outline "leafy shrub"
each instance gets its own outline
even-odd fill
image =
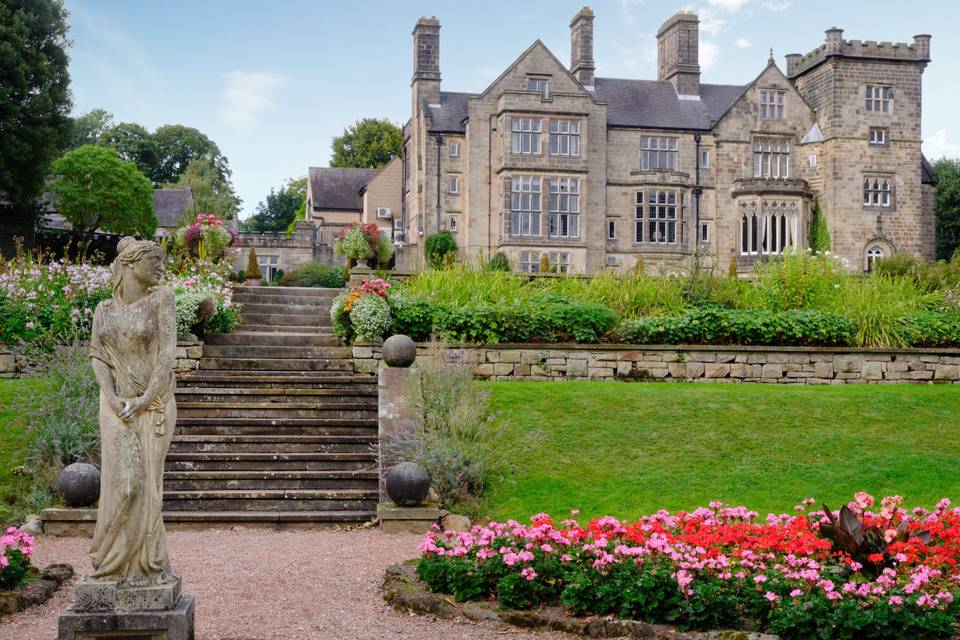
[[[849,279],[847,267],[838,259],[828,253],[814,254],[806,252],[789,252],[781,258],[758,262],[755,268],[757,276],[753,286],[745,294],[755,299],[755,306],[775,311],[810,308],[832,308],[840,296],[840,286],[845,279]]]
[[[960,314],[928,311],[915,314],[909,319],[912,325],[912,346],[921,347],[947,347],[960,346]]]
[[[539,300],[523,301],[498,305],[480,304],[459,306],[447,305],[434,305],[433,310],[434,328],[454,342],[467,342],[489,344],[504,342],[554,342],[570,340],[585,342],[596,342],[616,325],[616,316],[612,310],[600,304],[567,300],[557,297]]]
[[[490,260],[487,266],[490,271],[500,271],[507,272],[511,271],[511,264],[506,254],[499,250]]]
[[[213,329],[224,329],[229,333],[239,318],[233,303],[233,291],[228,282],[225,264],[190,260],[181,265],[182,272],[168,272],[161,282],[161,286],[169,287],[174,294],[176,306],[175,313],[178,334],[195,333],[201,337],[209,333],[220,332]],[[198,313],[204,303],[209,300],[216,310],[202,318]]]
[[[354,337],[353,328],[350,319],[350,313],[346,306],[347,297],[350,295],[350,291],[343,291],[335,297],[331,304],[330,314],[332,327],[334,334],[338,336],[342,342],[348,344],[352,342]]]
[[[427,340],[431,334],[433,326],[433,314],[430,304],[424,301],[410,298],[396,289],[391,289],[387,299],[390,307],[393,323],[390,333],[406,335],[418,342]]]
[[[814,206],[813,211],[809,225],[809,246],[811,251],[815,253],[822,253],[829,252],[831,248],[831,239],[827,223],[820,206],[819,201],[816,201]]]
[[[231,272],[228,279],[232,282],[241,283],[245,283],[247,278],[245,270],[239,270],[235,273]]]
[[[317,287],[332,288],[343,288],[346,284],[342,268],[335,265],[311,262],[285,274],[285,281],[280,283],[285,286]]]
[[[458,249],[456,242],[452,234],[449,230],[444,230],[437,233],[427,236],[424,246],[425,255],[429,264],[435,269],[440,269],[443,265],[447,254],[453,254],[454,258]]]
[[[386,335],[391,326],[390,308],[385,299],[377,294],[369,293],[363,295],[354,303],[350,313],[350,321],[357,338],[363,341],[371,341],[379,339]]]
[[[754,310],[740,311],[706,306],[680,318],[651,317],[623,321],[617,331],[621,342],[633,344],[734,344],[757,345],[824,346],[848,345],[855,329],[850,322],[841,316],[822,312],[793,310],[780,312]]]
[[[245,273],[247,279],[260,279],[262,276],[260,269],[255,247],[251,247],[248,257],[247,265]]]
[[[915,331],[911,316],[921,311],[942,307],[943,297],[940,293],[924,293],[914,281],[908,278],[877,275],[866,278],[845,280],[841,288],[842,296],[837,302],[835,308],[852,322],[855,328],[853,344],[860,347],[907,347],[914,343]]]

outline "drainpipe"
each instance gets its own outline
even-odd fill
[[[694,250],[697,263],[699,258],[701,238],[700,219],[700,201],[702,190],[700,183],[701,155],[700,150],[700,146],[702,138],[698,131],[694,137],[696,147],[695,156],[695,183],[693,191],[694,199],[694,216],[695,220],[694,231]]]
[[[438,134],[435,137],[437,145],[437,171],[436,175],[437,179],[437,186],[436,209],[437,223],[436,232],[440,231],[442,227],[441,200],[441,155],[443,140],[443,136]]]
[[[401,149],[402,182],[401,191],[401,210],[400,214],[401,224],[401,232],[403,236],[403,240],[406,241],[406,229],[407,231],[406,210],[407,182],[408,175],[406,151],[408,140],[404,140]]]
[[[492,191],[492,149],[494,141],[494,137],[496,114],[490,114],[488,121],[488,163],[487,167],[488,199],[488,210],[487,221],[488,225],[487,242],[487,260],[492,260],[492,218],[493,214]],[[501,223],[501,228],[503,223],[502,218],[499,218]]]

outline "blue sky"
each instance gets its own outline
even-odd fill
[[[243,216],[250,214],[271,188],[306,172],[306,167],[328,165],[331,138],[361,117],[376,116],[403,123],[410,115],[411,29],[419,15],[436,16],[441,20],[441,69],[445,91],[480,91],[538,37],[563,61],[569,61],[569,21],[584,0],[385,1],[251,0],[65,0],[71,15],[71,73],[76,115],[101,106],[114,114],[116,122],[137,122],[151,129],[172,122],[196,127],[216,141],[231,163],[235,187],[243,202]],[[827,27],[843,27],[847,39],[912,42],[914,33],[932,33],[931,62],[924,75],[923,146],[929,157],[960,156],[960,123],[949,115],[960,101],[956,72],[960,63],[960,40],[947,32],[951,25],[960,24],[960,2],[784,0],[606,0],[589,3],[595,13],[595,54],[598,76],[656,78],[655,31],[677,9],[694,9],[701,16],[701,62],[704,82],[741,84],[752,80],[765,65],[771,46],[781,69],[785,53],[805,53],[822,43]]]

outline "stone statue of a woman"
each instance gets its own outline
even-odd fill
[[[94,570],[91,579],[115,581],[119,586],[161,585],[175,580],[170,570],[162,514],[162,489],[164,460],[173,435],[176,415],[174,363],[176,342],[175,303],[171,290],[156,287],[164,272],[163,251],[156,242],[125,237],[118,243],[118,255],[111,267],[113,278],[113,298],[98,304],[93,321],[91,343],[92,365],[101,390],[99,417],[101,437],[102,475],[98,517],[91,553]]]

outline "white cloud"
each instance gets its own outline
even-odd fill
[[[736,13],[747,4],[749,0],[707,0],[708,5],[731,13]]]
[[[947,129],[940,129],[932,135],[923,140],[922,149],[927,158],[933,161],[945,157],[957,158],[960,157],[960,144],[955,142],[951,142],[948,138],[949,133]]]
[[[791,0],[782,0],[778,1],[772,0],[771,1],[765,2],[763,6],[767,9],[774,12],[781,12],[787,10],[791,5]]]
[[[744,37],[739,37],[735,43],[738,48],[749,48],[752,46],[751,42]]]
[[[280,74],[265,72],[251,72],[239,70],[225,74],[226,82],[221,94],[221,107],[218,114],[224,121],[236,127],[249,127],[254,124],[258,115],[275,107],[273,96],[275,92],[289,84],[289,78]]]
[[[717,61],[719,56],[719,51],[716,43],[706,40],[701,40],[699,44],[699,59],[700,65],[703,71],[706,71],[713,67]]]

